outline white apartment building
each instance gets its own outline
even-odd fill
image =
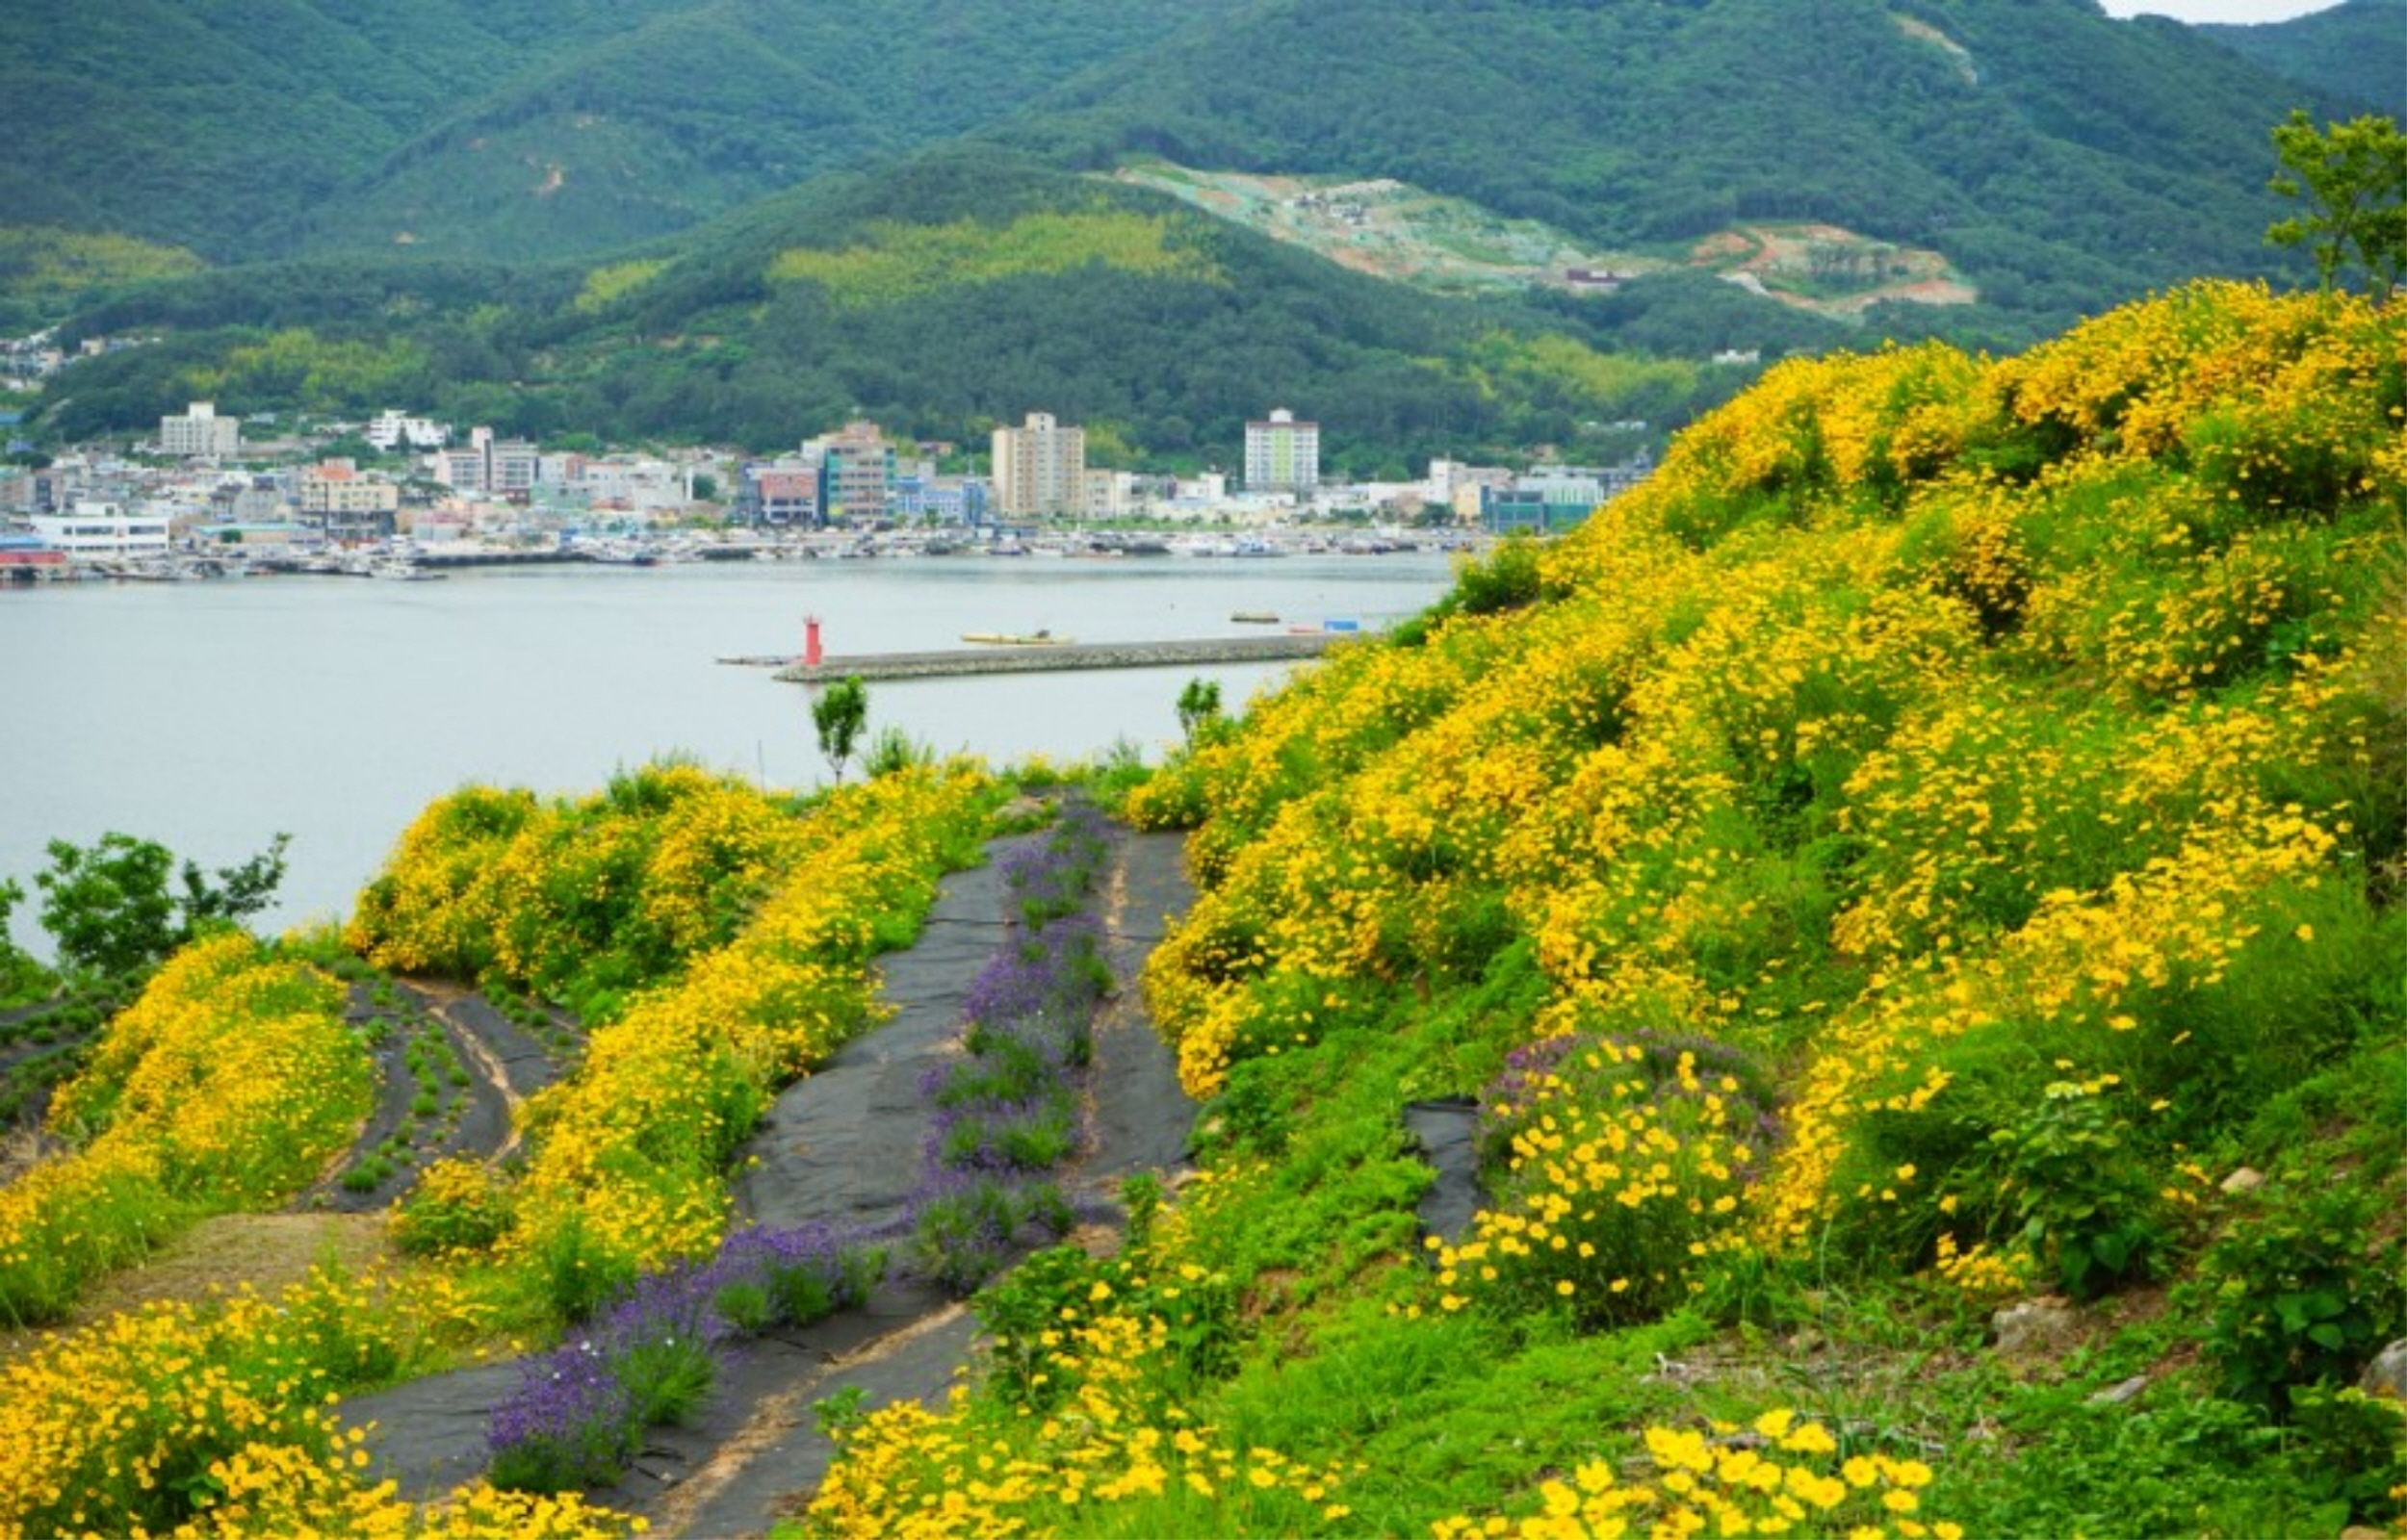
[[[1319,428],[1316,423],[1297,421],[1290,409],[1275,409],[1267,420],[1247,423],[1245,489],[1250,492],[1279,491],[1307,495],[1319,485]]]
[[[993,434],[993,485],[996,513],[1005,519],[1079,513],[1087,506],[1088,495],[1083,427],[1060,425],[1049,414],[1029,413],[1022,428],[997,427]]]
[[[161,453],[169,456],[221,459],[233,457],[239,451],[240,424],[236,418],[217,416],[212,402],[192,402],[183,416],[162,417],[160,434]]]

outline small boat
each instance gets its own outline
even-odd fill
[[[1054,635],[1048,629],[1040,629],[1030,633],[978,632],[962,633],[961,640],[968,643],[1011,646],[1051,646],[1070,645],[1072,638]]]
[[[1252,610],[1241,610],[1230,614],[1231,623],[1276,625],[1281,618],[1275,612]]]

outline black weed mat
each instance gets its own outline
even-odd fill
[[[884,996],[897,1014],[782,1094],[752,1140],[734,1190],[740,1219],[782,1229],[823,1222],[902,1245],[921,1184],[928,1126],[921,1077],[956,1050],[969,988],[1005,932],[1000,860],[1027,839],[997,841],[984,866],[947,876],[916,945],[879,960]],[[815,1487],[834,1453],[812,1416],[816,1400],[858,1387],[866,1407],[941,1396],[966,1369],[974,1337],[971,1317],[934,1286],[893,1267],[866,1303],[805,1329],[747,1340],[738,1348],[702,1413],[686,1427],[656,1428],[627,1476],[593,1499],[651,1518],[657,1534],[729,1537],[764,1533],[792,1501]],[[1167,921],[1191,903],[1176,835],[1122,835],[1107,896],[1108,955],[1119,988],[1098,1022],[1087,1154],[1069,1178],[1082,1213],[1103,1213],[1118,1180],[1140,1169],[1175,1168],[1184,1157],[1193,1110],[1178,1088],[1175,1058],[1152,1032],[1136,989],[1137,969]],[[376,1424],[369,1442],[376,1474],[417,1498],[444,1492],[482,1470],[490,1411],[518,1386],[522,1370],[512,1362],[440,1375],[344,1403],[349,1421]],[[479,1007],[508,1027],[482,1000],[458,1003],[449,1014],[487,1028]],[[507,1051],[495,1032],[495,1058],[514,1069],[533,1058]]]

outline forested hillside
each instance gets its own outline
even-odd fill
[[[2273,208],[2261,184],[2272,166],[2264,131],[2289,105],[2318,105],[2184,27],[2162,20],[2110,21],[2084,0],[1736,1],[1661,5],[1455,4],[1442,0],[1278,0],[1049,101],[1050,112],[1004,131],[1017,140],[1089,164],[1139,152],[1191,165],[1392,176],[1609,244],[1694,241],[1739,220],[1815,219],[1943,251],[2001,308],[2050,329],[2104,303],[2201,273],[2253,274],[2278,266],[2260,241]]]
[[[2280,23],[2258,25],[2208,25],[2201,32],[2278,75],[2407,121],[2407,0],[2344,0],[2338,5]]]
[[[10,223],[110,230],[194,247],[218,260],[288,256],[303,249],[397,249],[513,260],[588,251],[684,227],[818,173],[961,133],[1121,52],[1226,7],[1226,0],[1072,0],[1040,8],[900,0],[870,12],[823,0],[578,0],[353,8],[293,0],[240,6],[181,6],[147,0],[95,9],[66,0],[27,0],[0,32],[0,203]]]
[[[993,424],[1042,408],[1086,424],[1095,436],[1174,461],[1233,461],[1246,420],[1283,400],[1323,420],[1333,467],[1399,475],[1427,457],[1550,441],[1575,450],[1589,424],[1676,420],[1745,381],[1743,372],[1699,370],[1699,349],[1741,343],[1825,346],[1841,328],[1776,309],[1711,279],[1682,279],[1591,310],[1446,301],[1355,274],[1150,192],[1060,173],[995,150],[949,150],[873,176],[833,179],[731,218],[700,237],[592,269],[535,275],[443,265],[314,264],[205,274],[96,311],[86,330],[168,329],[167,342],[72,365],[56,385],[47,427],[66,438],[144,430],[195,396],[230,409],[364,413],[400,399],[517,432],[687,437],[775,449],[861,412],[900,432],[975,443]],[[1622,327],[1652,343],[1643,349],[1611,341]]]

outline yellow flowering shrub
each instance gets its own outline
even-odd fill
[[[1285,1533],[1309,1521],[1341,1523],[1352,1510],[1339,1497],[1345,1472],[1291,1459],[1273,1449],[1235,1444],[1210,1425],[1198,1424],[1163,1388],[1162,1363],[1172,1355],[1171,1327],[1161,1316],[1121,1312],[1106,1297],[1061,1327],[1049,1352],[1074,1389],[1041,1416],[996,1410],[959,1388],[942,1411],[907,1399],[871,1413],[840,1434],[840,1457],[806,1512],[805,1533],[826,1540],[971,1540],[992,1535],[1046,1532],[1063,1517],[1111,1511],[1122,1533]]]
[[[417,1319],[418,1286],[317,1275],[270,1301],[246,1291],[212,1302],[157,1302],[58,1337],[0,1369],[0,1536],[105,1535],[274,1540],[310,1535],[472,1540],[603,1540],[640,1532],[643,1525],[568,1497],[546,1499],[496,1492],[479,1481],[429,1503],[402,1501],[390,1481],[369,1484],[363,1431],[345,1426],[334,1408],[343,1391],[387,1378],[408,1359],[427,1323]]]
[[[1616,1540],[1643,1535],[1655,1540],[1680,1540],[1693,1535],[1781,1534],[1880,1540],[1962,1540],[1962,1526],[1923,1517],[1921,1493],[1934,1477],[1928,1464],[1879,1453],[1845,1454],[1827,1427],[1782,1408],[1764,1413],[1747,1429],[1717,1424],[1712,1433],[1649,1425],[1643,1433],[1650,1473],[1645,1482],[1629,1482],[1605,1460],[1584,1462],[1566,1478],[1546,1477],[1538,1484],[1539,1510],[1517,1518],[1453,1516],[1432,1525],[1434,1540]]]
[[[430,806],[404,833],[385,869],[362,893],[345,939],[369,960],[401,972],[435,971],[471,979],[492,971],[514,985],[570,1000],[589,1014],[610,1014],[626,990],[660,981],[695,954],[726,944],[811,848],[808,821],[742,780],[672,761],[624,773],[591,797],[542,802],[524,792],[469,786]]]
[[[1471,1236],[1456,1245],[1433,1241],[1442,1310],[1478,1304],[1525,1311],[1563,1310],[1590,1324],[1651,1318],[1689,1296],[1696,1265],[1733,1228],[1748,1172],[1766,1158],[1773,1130],[1739,1080],[1723,1070],[1699,1071],[1695,1049],[1666,1044],[1575,1040],[1540,1046],[1536,1062],[1496,1088],[1506,1098],[1483,1109],[1508,1149],[1489,1184],[1497,1198],[1476,1215]]]
[[[225,931],[180,951],[103,1033],[84,1072],[61,1088],[50,1109],[50,1130],[82,1143],[38,1164],[0,1193],[0,1318],[21,1322],[60,1318],[92,1276],[140,1258],[201,1214],[274,1205],[306,1184],[349,1142],[371,1102],[373,1070],[366,1046],[345,1025],[340,986],[308,965],[280,960],[246,935]]]
[[[874,988],[867,962],[884,937],[923,911],[949,853],[974,841],[991,801],[992,782],[979,772],[956,767],[892,775],[838,791],[788,838],[792,873],[762,901],[730,944],[698,955],[679,979],[635,996],[621,1018],[594,1030],[579,1072],[532,1098],[525,1112],[533,1152],[510,1198],[515,1223],[498,1246],[504,1263],[551,1272],[550,1296],[574,1311],[634,1272],[711,1250],[727,1218],[721,1171],[778,1087],[816,1064],[873,1018]],[[715,837],[705,824],[690,827],[694,840]]]
[[[1937,345],[1790,362],[1678,440],[1656,475],[1539,557],[1540,579],[1508,610],[1442,615],[1395,644],[1346,650],[1173,768],[1159,797],[1187,820],[1203,897],[1147,965],[1146,990],[1193,1094],[1223,1094],[1236,1065],[1320,1040],[1383,991],[1445,1001],[1511,950],[1534,962],[1546,990],[1535,1007],[1471,1026],[1451,1091],[1470,1092],[1506,1052],[1561,1033],[1703,1035],[1783,1065],[1795,1093],[1766,1182],[1732,1198],[1754,1245],[1798,1247],[1841,1227],[1883,1256],[1951,1267],[1973,1289],[2049,1260],[1998,1249],[2032,1212],[2000,1163],[2055,1081],[2117,1076],[2096,1136],[2154,1191],[2178,1155],[2332,1052],[2376,985],[2383,920],[2367,899],[2364,855],[2397,849],[2406,809],[2383,623],[2407,490],[2407,318],[2358,301],[2205,282],[2094,321],[2017,360],[1971,359]],[[1453,1257],[1457,1297],[1524,1263],[1505,1245],[1577,1248],[1519,1193],[1497,1193]],[[1607,1087],[1555,1112],[1559,1132],[1603,1174],[1606,1131],[1643,1142]]]

